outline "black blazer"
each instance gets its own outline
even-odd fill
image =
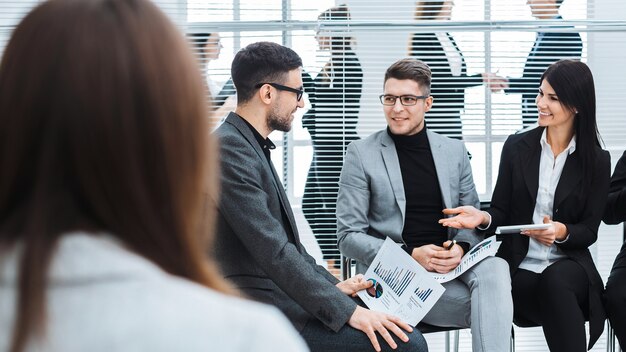
[[[608,152],[596,146],[592,180],[589,189],[582,188],[582,164],[577,150],[567,157],[555,194],[552,219],[565,224],[569,233],[568,241],[556,244],[567,256],[581,265],[587,273],[590,282],[589,301],[590,345],[591,347],[602,333],[606,316],[601,299],[603,288],[602,280],[594,264],[588,247],[595,243],[607,196],[610,176],[610,156]],[[492,223],[487,231],[495,230],[498,225],[531,224],[537,195],[541,149],[540,140],[544,127],[538,127],[527,132],[510,136],[505,143],[502,151],[498,178],[493,194],[489,212],[492,217]],[[528,252],[529,237],[521,235],[505,235],[497,254],[509,263],[512,277]]]
[[[514,78],[509,77],[509,88],[504,91],[507,93],[522,93],[522,113],[525,126],[535,122],[537,118],[537,109],[535,103],[541,76],[551,64],[561,59],[571,58],[572,59],[580,59],[583,45],[579,33],[552,32],[554,33],[538,33],[537,37],[532,48],[527,57],[522,77]]]
[[[610,188],[606,207],[603,218],[603,221],[608,224],[617,224],[626,220],[626,151],[619,160],[616,166],[611,179]],[[613,269],[626,267],[626,243],[624,243],[614,262]]]
[[[303,78],[305,90],[308,94],[311,107],[302,118],[302,126],[309,131],[314,146],[332,146],[336,147],[335,157],[342,159],[346,146],[352,141],[358,139],[356,130],[361,99],[363,72],[360,63],[355,53],[351,51],[347,51],[339,53],[335,53],[331,56],[330,63],[335,67],[332,77],[327,77],[323,70],[313,81],[308,74],[304,74]],[[335,145],[342,140],[344,145]]]
[[[410,50],[409,55],[425,62],[431,69],[432,73],[431,92],[435,100],[431,112],[438,111],[447,111],[460,117],[460,112],[464,107],[464,93],[465,88],[482,84],[482,76],[479,74],[468,76],[466,62],[453,37],[447,33],[446,34],[450,39],[454,47],[460,55],[462,60],[461,73],[459,76],[453,76],[450,65],[442,45],[439,41],[435,33],[414,33],[411,38]]]

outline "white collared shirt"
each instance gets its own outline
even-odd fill
[[[460,51],[456,48],[452,41],[448,33],[437,32],[436,36],[441,45],[443,49],[449,64],[451,72],[453,76],[460,76],[462,72],[462,59]]]
[[[552,219],[555,192],[563,170],[567,157],[576,150],[576,135],[571,139],[569,144],[565,150],[555,157],[549,144],[546,137],[546,129],[544,129],[540,142],[541,144],[541,153],[537,195],[536,202],[533,214],[533,223],[538,224],[543,223],[543,217],[548,216]],[[550,246],[546,246],[534,239],[530,237],[528,253],[520,265],[519,268],[531,271],[536,273],[540,273],[553,263],[567,256],[554,243]]]

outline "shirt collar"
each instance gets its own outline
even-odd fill
[[[269,151],[275,149],[276,147],[274,143],[268,138],[264,138],[247,120],[238,115],[237,116],[243,120],[250,129],[252,132],[255,138],[261,147],[261,149],[265,152],[269,153]]]
[[[547,141],[547,130],[545,127],[542,133],[540,141],[542,149],[543,150],[549,149],[550,145]],[[568,155],[571,155],[576,149],[576,135],[574,135],[570,141],[566,149],[568,151]]]

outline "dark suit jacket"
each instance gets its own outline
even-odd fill
[[[334,225],[336,221],[335,212],[339,178],[347,145],[353,141],[359,139],[356,129],[358,120],[362,87],[363,72],[359,60],[353,51],[345,51],[340,53],[334,53],[331,57],[331,63],[335,67],[332,77],[327,77],[322,71],[313,81],[307,73],[303,78],[305,89],[308,94],[311,107],[302,118],[302,124],[310,134],[314,151],[306,182],[303,204],[305,214],[314,231],[317,232],[317,223],[323,223],[330,231],[334,244],[335,234]],[[323,246],[322,250],[326,256],[331,252]],[[330,213],[326,215],[321,215],[326,211]],[[334,253],[339,254],[335,248]]]
[[[509,88],[504,92],[509,93],[522,93],[522,114],[525,127],[537,121],[537,110],[535,101],[540,83],[541,74],[553,63],[561,59],[571,58],[572,59],[580,59],[583,47],[580,35],[577,33],[553,32],[549,33],[538,34],[533,46],[527,57],[522,77],[516,78],[509,78]]]
[[[619,160],[616,166],[611,179],[610,188],[606,208],[604,214],[603,221],[608,224],[617,224],[626,220],[626,151]],[[624,243],[619,254],[616,258],[612,269],[622,268],[626,267],[626,243]]]
[[[244,294],[259,301],[275,305],[288,317],[297,329],[301,331],[311,317],[317,319],[336,332],[347,322],[356,308],[356,303],[334,286],[339,281],[324,268],[317,265],[301,244],[292,211],[281,182],[273,167],[269,163],[248,125],[237,115],[232,112],[214,134],[220,139],[221,189],[218,211],[218,226],[215,243],[215,256],[225,277],[235,284]]]
[[[552,219],[565,224],[570,236],[565,242],[556,244],[568,257],[581,265],[586,272],[590,282],[589,301],[590,347],[597,340],[603,331],[605,314],[601,299],[603,288],[602,280],[594,264],[588,247],[597,241],[597,234],[607,196],[610,174],[610,154],[596,146],[594,161],[592,181],[587,190],[582,185],[582,167],[578,150],[568,156],[555,192]],[[543,130],[542,126],[527,132],[510,136],[505,143],[502,151],[498,177],[492,198],[489,212],[492,217],[492,223],[488,231],[493,230],[498,226],[505,225],[530,224],[532,220],[538,189],[538,180],[541,149],[540,140]],[[512,277],[528,252],[529,237],[521,235],[505,235],[497,255],[508,261]]]
[[[319,144],[323,145],[335,141],[349,140],[346,145],[351,141],[358,138],[356,132],[362,87],[363,72],[359,61],[355,53],[351,51],[346,51],[341,53],[336,53],[331,56],[331,63],[335,67],[332,77],[327,77],[323,70],[311,83],[304,79],[306,90],[308,94],[311,107],[303,117],[302,122],[303,127],[308,129],[314,146]],[[344,150],[340,150],[343,156]]]
[[[468,76],[466,62],[453,37],[446,33],[450,39],[454,47],[461,56],[462,61],[461,76],[453,76],[450,65],[444,50],[435,33],[414,33],[411,38],[410,55],[424,62],[431,68],[432,74],[431,93],[434,98],[433,108],[426,114],[426,119],[429,129],[439,132],[442,130],[435,125],[444,122],[440,120],[444,118],[450,119],[450,123],[446,123],[446,128],[450,133],[443,133],[447,135],[453,134],[460,136],[462,127],[460,113],[464,108],[465,88],[482,84],[482,76],[479,74]]]

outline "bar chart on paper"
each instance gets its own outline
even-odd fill
[[[423,289],[419,287],[414,291],[414,292],[417,297],[423,302],[425,302],[431,294],[433,291],[433,290],[429,288],[427,289]]]
[[[381,262],[378,262],[373,271],[399,296],[401,296],[411,282],[415,277],[416,273],[409,270],[397,267],[391,268],[385,268]]]

